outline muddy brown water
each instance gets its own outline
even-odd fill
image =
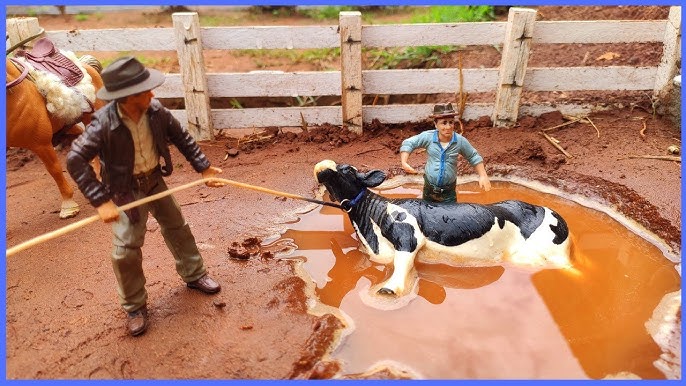
[[[400,308],[389,310],[375,307],[370,287],[390,277],[390,268],[370,261],[357,248],[358,242],[349,219],[338,209],[323,206],[300,216],[300,221],[293,223],[277,242],[292,241],[298,249],[286,257],[300,260],[316,285],[316,293],[322,303],[340,309],[350,325],[331,357],[342,362],[344,374],[360,373],[385,364],[403,370],[418,378],[441,379],[597,379],[608,377],[639,377],[645,379],[664,379],[665,375],[652,364],[662,352],[646,329],[646,323],[665,294],[679,290],[681,278],[673,258],[666,255],[658,240],[632,226],[632,222],[559,196],[505,181],[494,181],[491,192],[480,192],[475,182],[459,186],[458,200],[464,202],[490,203],[510,199],[517,199],[554,209],[566,219],[574,238],[573,269],[535,269],[506,264],[490,267],[454,267],[443,265],[416,264],[418,279],[413,294],[408,295]],[[404,185],[378,193],[391,198],[420,197],[420,186]]]

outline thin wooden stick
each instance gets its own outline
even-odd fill
[[[573,158],[573,156],[566,151],[558,144],[547,134],[546,133],[541,131],[542,132],[538,132],[545,137],[549,142],[566,156],[569,158]]]
[[[301,127],[304,132],[308,132],[308,124],[304,117],[303,113],[301,112],[300,111],[301,121]]]
[[[455,102],[458,108],[458,113],[457,117],[459,121],[462,119],[464,112],[467,98],[467,94],[463,90],[464,79],[463,74],[462,56],[462,52],[458,52],[458,71],[459,95],[457,92],[455,95]]]
[[[671,161],[681,162],[681,160],[680,156],[663,156],[659,155],[655,156],[649,155],[632,155],[623,158],[619,158],[619,160],[626,159],[653,159]]]
[[[600,132],[596,125],[591,121],[589,117],[584,118],[594,127],[597,132],[597,138],[601,137],[600,136]]]
[[[586,119],[586,117],[580,117],[582,118],[577,118],[571,121],[566,122],[549,128],[543,129],[544,132],[550,131],[555,129],[569,125],[580,121],[584,119]]]
[[[254,190],[274,195],[311,202],[322,204],[321,201],[312,199],[297,195],[256,186],[222,178],[212,177],[197,180],[135,201],[117,208],[121,211],[125,211],[172,194],[199,184],[210,182],[219,182],[225,184]],[[36,237],[6,250],[6,257],[8,257],[36,245],[56,238],[101,219],[97,214],[55,230]]]
[[[643,140],[645,140],[646,139],[645,132],[647,128],[647,125],[645,120],[643,120],[643,127],[640,131],[640,135]]]
[[[458,124],[459,122],[460,130],[459,134],[462,135],[463,135],[464,131],[464,126],[461,120],[461,119],[458,118],[457,120]]]

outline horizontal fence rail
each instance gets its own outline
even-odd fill
[[[349,97],[360,86],[362,95],[455,94],[461,90],[467,93],[495,93],[494,103],[476,103],[465,106],[463,118],[468,120],[490,115],[497,124],[506,126],[515,122],[519,114],[537,115],[555,109],[567,114],[587,112],[596,106],[567,104],[526,106],[520,102],[521,91],[647,91],[657,94],[679,70],[681,26],[680,7],[672,7],[668,20],[634,21],[535,21],[535,10],[512,8],[507,22],[446,23],[426,24],[362,25],[360,12],[341,12],[340,25],[314,26],[199,27],[197,13],[173,13],[174,28],[135,28],[59,31],[46,31],[45,35],[62,49],[78,52],[123,52],[134,55],[140,51],[174,51],[178,55],[181,74],[167,74],[165,83],[154,91],[158,98],[186,98],[186,109],[171,111],[187,127],[196,126],[194,134],[200,139],[212,138],[212,128],[222,129],[291,126],[331,124],[351,127],[377,119],[385,124],[424,120],[431,112],[432,105],[420,104],[372,106],[362,105],[361,97]],[[257,71],[246,73],[205,73],[203,66],[189,64],[199,59],[186,46],[199,44],[196,50],[241,50],[341,48],[341,71],[315,71],[303,72]],[[438,46],[497,46],[504,54],[499,68],[376,70],[362,70],[359,61],[359,48]],[[665,48],[660,66],[638,67],[625,66],[601,67],[527,68],[529,46],[540,44],[610,44],[663,42]],[[191,104],[187,98],[200,92],[207,98],[228,98],[313,97],[328,96],[341,97],[342,106],[282,107],[277,108],[213,109],[188,106],[202,104],[202,97]],[[7,32],[12,45],[40,29],[36,18],[7,19]]]

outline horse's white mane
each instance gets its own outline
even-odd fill
[[[77,122],[84,111],[89,111],[90,107],[84,97],[94,103],[95,101],[95,89],[91,77],[73,52],[60,50],[60,52],[72,61],[85,75],[78,84],[71,88],[62,83],[60,79],[55,75],[35,68],[28,63],[24,58],[20,57],[15,58],[25,65],[29,66],[29,74],[34,81],[38,90],[46,99],[46,107],[49,113],[69,123],[73,123]]]

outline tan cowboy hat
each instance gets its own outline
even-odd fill
[[[117,59],[113,62],[102,71],[101,75],[104,85],[97,93],[98,98],[104,100],[113,100],[136,94],[153,89],[164,83],[165,79],[165,75],[160,71],[153,69],[148,69],[139,61],[135,57],[128,56]]]
[[[429,117],[434,119],[457,116],[457,112],[453,108],[452,103],[447,103],[445,104],[438,104],[434,105],[433,114]]]

